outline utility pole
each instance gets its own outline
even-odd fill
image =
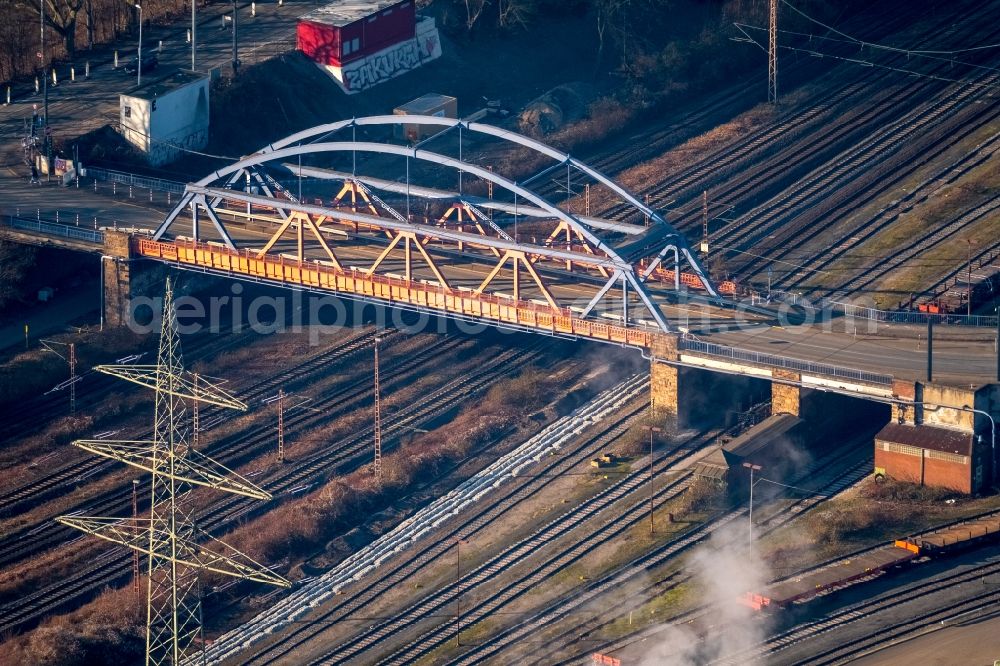
[[[747,462],[743,462],[743,467],[750,469],[749,500],[749,514],[748,518],[749,528],[749,555],[748,560],[752,566],[753,548],[753,538],[752,529],[753,525],[752,521],[753,499],[754,477],[754,472],[762,470],[762,466]]]
[[[44,0],[39,0],[40,8],[40,48],[38,55],[40,62],[41,75],[43,87],[43,138],[47,162],[46,167],[47,182],[51,180],[51,154],[49,138],[48,113],[48,75],[45,57],[45,19]]]
[[[933,382],[933,315],[928,314],[927,323],[927,382]]]
[[[75,389],[76,379],[75,366],[76,366],[75,343],[69,343],[68,357],[68,361],[70,369],[70,410],[71,414],[75,414],[76,402],[76,387]]]
[[[140,582],[140,564],[139,549],[133,550],[133,586],[136,597],[137,606],[142,604],[142,600]],[[138,519],[138,508],[137,499],[139,480],[133,478],[132,499],[133,525],[137,538],[140,533],[140,529]]]
[[[461,608],[460,604],[461,590],[461,574],[460,545],[466,542],[462,539],[456,537],[455,541],[456,551],[456,627],[455,634],[457,646],[461,646],[460,638],[461,624]]]
[[[777,84],[777,36],[778,0],[770,0],[768,71],[768,102],[776,105],[778,101]]]
[[[381,482],[383,477],[382,460],[381,419],[380,392],[379,365],[379,338],[376,336],[374,340],[374,387],[375,409],[374,452],[374,474],[377,481]]]
[[[643,426],[643,429],[649,431],[650,458],[649,465],[649,525],[650,535],[654,534],[654,489],[653,485],[654,471],[654,456],[653,451],[654,437],[654,433],[662,432],[662,428],[651,426]]]
[[[197,0],[191,0],[191,67],[192,71],[196,71],[196,6]]]
[[[283,422],[284,400],[284,394],[283,389],[279,389],[277,402],[278,404],[278,463],[284,463],[284,435]]]
[[[142,41],[142,6],[136,2],[135,7],[138,11],[139,29],[138,43],[137,62],[137,87],[141,85],[141,75],[142,63],[141,59]]]
[[[238,29],[237,6],[236,0],[233,0],[232,9],[232,66],[234,78],[236,76],[240,63],[238,56]]]
[[[970,238],[967,239],[968,247],[967,270],[967,315],[971,317],[972,313],[972,269],[971,265],[973,240]]]
[[[701,247],[702,256],[707,256],[709,247],[708,238],[708,203],[707,190],[704,190],[702,198],[702,221],[703,233]]]

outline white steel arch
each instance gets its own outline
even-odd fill
[[[566,154],[529,137],[485,124],[431,116],[372,116],[329,123],[301,131],[266,146],[257,152],[212,173],[187,187],[184,195],[153,235],[154,240],[160,240],[185,208],[191,206],[193,236],[198,240],[198,211],[201,206],[227,246],[235,250],[235,244],[214,208],[224,199],[244,202],[249,212],[251,205],[261,206],[261,197],[241,192],[243,177],[249,186],[251,178],[261,185],[272,206],[287,223],[290,218],[287,210],[300,208],[310,214],[344,217],[344,213],[305,205],[286,193],[290,200],[278,199],[267,182],[279,187],[261,168],[272,161],[291,169],[281,161],[306,155],[356,153],[382,154],[403,157],[407,159],[406,190],[409,199],[410,177],[409,160],[431,163],[474,176],[521,198],[574,232],[607,258],[599,263],[607,267],[607,281],[582,312],[586,317],[600,299],[619,282],[624,294],[630,289],[644,303],[661,329],[668,327],[644,282],[668,255],[673,254],[675,289],[680,287],[680,264],[682,255],[710,296],[718,298],[718,292],[681,234],[658,213],[640,202],[637,197],[601,173]],[[525,147],[557,162],[522,182],[529,182],[562,166],[572,167],[608,188],[649,220],[649,228],[621,223],[606,223],[603,229],[625,229],[632,239],[618,247],[599,233],[602,229],[561,208],[522,184],[493,171],[457,158],[423,149],[422,145],[454,129],[460,133],[458,155],[462,154],[461,133],[467,131],[482,134]],[[366,126],[392,126],[404,124],[443,126],[444,130],[413,146],[363,141],[326,141],[330,136],[343,130]],[[533,244],[515,242],[517,250],[527,255],[555,258],[556,249]],[[648,265],[642,271],[632,262],[648,256]],[[356,161],[351,174],[342,176],[345,181],[357,178]],[[389,208],[390,212],[400,221],[408,219]]]

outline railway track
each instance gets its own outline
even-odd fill
[[[861,292],[875,284],[879,280],[899,269],[927,250],[944,241],[954,238],[968,228],[984,219],[996,216],[1000,206],[1000,195],[996,195],[984,203],[964,212],[952,221],[922,236],[905,247],[894,252],[883,260],[877,268],[860,274],[843,284],[837,291],[841,294],[848,296]]]
[[[40,523],[35,523],[0,541],[0,566],[9,566],[29,556],[37,555],[45,550],[62,544],[79,534],[72,529],[44,517]],[[271,443],[270,433],[262,432],[255,436],[245,438],[241,432],[212,443],[205,451],[227,466],[233,467],[264,451]],[[287,385],[294,385],[293,378],[301,380],[318,371],[326,371],[331,363],[350,357],[354,353],[373,344],[373,335],[364,333],[297,366],[284,376]],[[118,487],[89,498],[82,504],[72,510],[98,515],[121,515],[131,509],[131,487]],[[368,397],[367,387],[346,386],[323,398],[318,404],[332,408],[321,417],[328,419],[342,415],[354,405]],[[419,366],[419,361],[412,359],[398,365],[391,362],[385,366],[385,389],[392,389],[403,378]],[[319,419],[314,413],[288,415],[286,431],[290,436]],[[276,376],[260,384],[247,396],[255,401],[265,394],[282,385],[281,378]],[[148,475],[136,471],[137,477],[144,481],[137,496],[143,505],[148,499],[148,487],[144,485]],[[93,458],[113,469],[118,463],[102,458]],[[457,339],[446,344],[448,349],[457,345]],[[213,408],[207,415],[218,414],[221,410]],[[144,436],[147,440],[152,433],[146,432]]]
[[[865,243],[896,221],[900,216],[977,167],[994,158],[1000,148],[1000,134],[995,134],[962,157],[958,163],[944,166],[908,192],[902,197],[861,223],[858,234],[850,237],[835,247],[815,264],[812,272],[824,270],[839,260],[862,253]],[[817,295],[834,296],[845,296],[860,291],[888,273],[890,269],[885,262],[892,262],[892,267],[899,266],[940,241],[960,231],[978,218],[972,210],[940,227],[926,230],[904,247],[898,249],[886,257],[872,257],[857,269],[863,272],[826,289]],[[773,281],[773,289],[790,289],[798,287],[809,280],[806,274],[799,272],[781,276]]]
[[[609,422],[601,420],[599,425],[592,425],[586,438],[570,437],[560,447],[558,456],[542,456],[527,475],[518,475],[457,516],[455,520],[440,525],[433,541],[412,554],[405,550],[383,566],[386,570],[370,584],[337,597],[335,606],[251,655],[240,653],[240,664],[271,664],[317,639],[326,626],[350,620],[351,616],[363,611],[382,595],[405,584],[418,575],[421,570],[444,556],[456,538],[469,539],[488,530],[499,518],[537,495],[555,478],[567,472],[611,446],[624,432],[643,407],[626,409]],[[568,426],[560,425],[561,420],[554,423],[532,440]],[[647,376],[641,375],[631,382],[643,385]],[[633,389],[627,381],[623,392],[626,398]],[[601,399],[601,393],[589,404],[594,404]]]
[[[883,177],[890,165],[905,162],[910,169],[929,160],[935,152],[939,153],[957,141],[955,131],[971,131],[982,121],[996,116],[997,112],[986,107],[975,109],[971,117],[958,115],[984,94],[980,88],[968,87],[948,96],[939,96],[931,103],[911,111],[899,120],[879,130],[835,158],[833,167],[827,164],[795,183],[795,187],[757,207],[715,234],[713,242],[729,251],[742,251],[754,246],[756,255],[767,253],[769,261],[780,260],[793,250],[787,243],[805,233],[814,235],[821,229],[805,224],[851,197],[853,208],[858,205],[857,196],[874,187],[881,191],[888,185]],[[764,261],[757,256],[733,260],[734,271],[744,275],[752,274]],[[929,84],[917,87],[921,94],[938,89],[937,85]],[[929,130],[939,125],[948,125],[953,131]],[[829,217],[819,226],[827,229],[833,221]],[[758,242],[770,235],[774,238],[763,246]],[[897,170],[892,172],[894,179],[906,174]],[[801,214],[809,207],[808,219]]]
[[[719,664],[738,664],[777,653],[815,636],[833,631],[855,622],[866,621],[887,610],[893,610],[904,604],[920,600],[926,596],[965,584],[978,582],[985,576],[1000,573],[1000,563],[993,561],[964,571],[914,583],[902,589],[854,604],[819,619],[797,625],[770,638],[766,643],[735,655],[727,655]],[[995,604],[1000,598],[1000,591],[993,590],[919,615],[913,619],[880,627],[877,635],[811,655],[804,663],[820,665],[839,663],[848,658],[863,653],[879,644],[931,624],[936,624],[957,614]]]
[[[604,617],[630,602],[624,599],[620,602],[608,601],[606,595],[627,584],[631,584],[636,575],[642,575],[692,547],[723,527],[746,515],[746,508],[741,508],[726,512],[671,541],[641,556],[624,567],[612,572],[587,586],[585,590],[560,600],[525,618],[515,625],[482,641],[447,663],[454,664],[476,664],[488,662],[507,649],[527,639],[532,634],[555,622],[565,618],[582,607],[600,602]],[[799,476],[803,478],[819,471],[839,457],[844,452],[842,447],[822,458],[814,461]],[[679,576],[672,574],[669,585],[673,587],[685,581],[689,576]],[[818,492],[841,482],[839,475],[820,488]],[[577,642],[581,634],[578,626],[567,631]],[[783,509],[781,513],[792,514],[794,504]],[[544,652],[545,648],[541,647],[538,652]],[[801,510],[793,514],[800,516]],[[553,648],[562,647],[553,644]],[[775,529],[778,525],[767,529]]]
[[[768,178],[780,177],[787,180],[790,173],[804,173],[810,164],[821,164],[821,157],[835,146],[848,144],[863,131],[859,121],[871,124],[874,109],[871,101],[873,97],[880,100],[879,114],[892,114],[904,102],[905,89],[892,96],[886,86],[892,79],[892,74],[881,71],[864,82],[849,82],[818,95],[804,111],[783,113],[776,121],[706,155],[679,174],[667,178],[644,192],[653,203],[697,198],[705,189],[711,189],[713,201],[735,202],[741,196],[745,198],[765,187]],[[883,33],[891,33],[908,24],[903,12],[887,11],[885,15],[863,27],[879,26]],[[681,205],[676,216],[675,225],[687,229],[700,220],[700,201]],[[940,38],[949,30],[949,21],[941,20],[914,38],[919,41],[934,37]],[[718,189],[719,180],[735,173],[741,173],[738,190],[731,184]],[[604,210],[603,216],[618,217],[629,208],[617,205]],[[810,140],[808,148],[803,150],[791,144]]]
[[[40,502],[55,495],[67,493],[77,487],[82,479],[88,479],[116,468],[118,463],[97,457],[89,457],[84,460],[67,464],[42,477],[31,481],[0,495],[0,516],[9,516],[28,505],[36,505]],[[292,386],[311,374],[322,369],[327,365],[338,361],[371,344],[370,333],[361,333],[352,336],[334,347],[283,371],[257,382],[243,395],[252,402],[281,386]],[[10,539],[19,539],[35,525],[27,525],[19,532],[5,536],[0,543],[0,567],[10,563],[3,556],[3,544]],[[211,406],[202,411],[203,421],[207,421],[218,414],[223,413],[221,409]],[[137,439],[150,439],[152,431],[144,431]],[[210,446],[208,451],[214,451],[219,445]]]
[[[995,84],[1000,78],[990,75],[978,75],[971,78],[971,84],[957,90],[942,90],[940,85],[929,84],[913,86],[930,100],[894,123],[880,128],[861,142],[840,154],[828,165],[814,171],[778,196],[755,208],[715,234],[713,242],[728,252],[744,253],[729,262],[734,272],[748,278],[769,262],[782,261],[796,252],[803,236],[807,234],[811,237],[831,228],[876,194],[882,192],[918,167],[925,165],[974,131],[1000,114],[994,105],[976,103],[986,98],[987,92],[976,83]],[[754,253],[746,253],[752,246]]]
[[[845,556],[822,562],[797,573],[795,576],[801,576],[846,559],[856,558],[872,552],[884,547],[885,544],[863,549]],[[603,651],[609,652],[621,649],[647,637],[651,637],[657,633],[656,628],[647,630],[638,635],[626,638],[599,648]],[[669,620],[669,624],[676,624],[680,622],[688,623],[697,619],[709,617],[712,608],[703,607],[685,612]],[[989,511],[970,516],[931,528],[918,534],[925,534],[970,520],[983,517],[992,517],[996,515],[997,511]],[[564,660],[558,663],[564,664],[579,663],[580,655],[576,657]],[[756,646],[745,652],[749,654],[761,646]],[[796,628],[792,628],[779,635],[792,632]],[[785,646],[791,645],[791,641],[785,641]],[[739,655],[730,655],[731,658],[744,654]],[[822,626],[818,631],[823,632]],[[816,622],[822,623],[823,619]],[[738,663],[746,663],[744,660]],[[858,617],[854,615],[850,617]]]
[[[51,422],[68,414],[68,399],[65,390],[51,391],[0,409],[5,426],[4,431],[0,439],[1,446],[26,436]],[[258,335],[246,325],[237,330],[221,335],[208,330],[185,337],[185,344],[188,348],[187,359],[194,360],[208,358],[227,349],[242,345]],[[115,389],[121,390],[121,384],[113,378],[91,371],[79,375],[77,390],[77,412],[100,405]],[[155,350],[147,350],[144,354],[155,353]],[[89,383],[85,391],[83,382]]]
[[[312,662],[311,666],[347,663],[387,640],[419,625],[428,617],[439,615],[461,595],[481,586],[491,585],[488,599],[471,606],[466,612],[471,616],[484,616],[528,591],[633,525],[649,517],[645,494],[633,507],[623,510],[616,505],[645,491],[648,484],[648,466],[633,469],[626,478],[560,515],[467,573],[458,581],[448,584],[391,619],[378,623],[326,656]],[[518,566],[583,525],[598,522],[585,539],[575,541],[573,546],[534,566],[529,574],[510,584],[497,585],[495,578],[498,572]],[[382,664],[412,663],[412,650],[423,654],[446,642],[454,633],[447,623],[435,627],[410,640],[390,657],[381,657],[377,660]],[[698,435],[676,445],[654,464],[655,473],[662,474],[679,462],[693,455],[718,433]],[[679,495],[687,486],[690,476],[686,473],[656,491],[656,499],[661,503]],[[628,422],[645,410],[645,405],[629,415]],[[621,433],[629,424],[623,422]]]
[[[575,657],[559,660],[556,653],[562,648],[583,641],[585,636],[591,635],[614,622],[615,618],[627,613],[636,606],[634,599],[627,598],[616,601],[612,599],[602,605],[603,612],[599,617],[585,618],[564,628],[557,634],[548,636],[547,646],[540,648],[538,652],[552,663],[570,664],[579,660]],[[854,484],[866,475],[872,466],[870,457],[852,466],[832,480],[822,488],[822,495],[811,495],[798,500],[759,524],[758,534],[767,534],[784,525],[808,510]],[[690,580],[691,576],[682,572],[668,573],[664,578],[643,586],[632,593],[647,598],[667,592]],[[681,614],[685,618],[698,616],[699,608]]]
[[[91,594],[131,574],[126,565],[131,556],[115,548],[66,578],[32,592],[0,607],[0,631],[15,631],[85,595]],[[492,365],[478,369],[427,394],[420,402],[408,405],[384,419],[383,432],[385,446],[390,449],[394,441],[410,428],[428,422],[443,410],[458,404],[487,387],[496,380],[519,370],[539,355],[542,341],[538,341],[531,348],[500,353]],[[294,490],[309,486],[324,478],[356,469],[366,462],[373,427],[368,427],[260,480],[255,479],[275,495],[275,501]],[[273,504],[245,501],[238,497],[228,499],[198,513],[196,519],[203,529],[219,533],[236,526],[239,520],[264,511]],[[270,440],[270,433],[264,433],[263,437]]]

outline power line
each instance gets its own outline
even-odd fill
[[[859,65],[865,67],[882,69],[899,73],[909,76],[934,80],[946,83],[958,84],[973,87],[991,89],[999,89],[1000,85],[996,83],[984,83],[920,72],[914,70],[877,63],[873,61],[834,55],[813,50],[789,46],[779,45],[778,48],[796,52],[805,53],[811,56],[821,58],[829,58]],[[748,41],[767,51],[765,47],[752,38],[745,32],[741,30],[746,37],[744,41]],[[1000,69],[986,68],[999,73]],[[970,64],[969,67],[977,67]]]
[[[943,55],[961,53],[1000,48],[1000,43],[962,49],[941,50],[908,49],[897,47],[893,47],[860,40],[820,21],[806,14],[792,5],[788,0],[781,0],[782,3],[807,20],[854,43],[876,49],[911,54],[930,54]]]
[[[953,66],[957,65],[994,72],[1000,72],[999,68],[931,54],[934,52],[920,51],[899,50],[892,52],[903,53],[908,57],[912,56],[949,64]],[[785,30],[781,30],[777,32],[789,35],[807,38],[812,40],[833,42],[839,44],[858,44],[862,49],[866,46],[877,49],[877,45],[861,42],[851,39],[840,39],[809,33]],[[748,38],[744,41],[752,42],[763,48],[759,43],[748,35],[744,29],[765,32],[769,29],[759,26],[735,22],[734,26]],[[819,52],[810,51],[811,54]],[[831,55],[828,57],[836,57]]]

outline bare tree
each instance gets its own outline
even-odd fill
[[[34,248],[12,242],[5,238],[0,238],[0,310],[21,296],[21,285],[29,268],[33,265],[35,256]]]
[[[76,30],[79,15],[85,0],[42,0],[45,5],[45,21],[63,40],[65,51],[71,58],[75,53]],[[14,6],[34,12],[37,16],[39,10],[39,5],[29,0],[14,0]]]
[[[466,23],[468,31],[472,31],[473,27],[480,17],[485,9],[489,4],[489,0],[464,0],[464,4],[466,9],[467,18]]]
[[[536,9],[534,0],[498,0],[498,25],[503,28],[509,27],[518,24],[526,26],[530,20],[531,16],[535,13]]]

